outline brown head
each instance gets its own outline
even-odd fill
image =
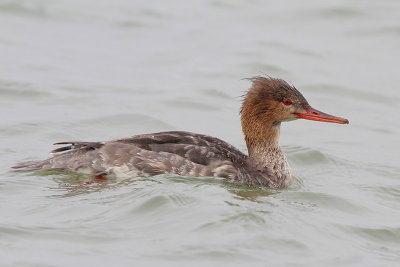
[[[244,98],[241,110],[241,118],[242,128],[244,133],[248,148],[255,144],[262,142],[276,142],[279,137],[279,131],[281,122],[294,120],[300,118],[304,119],[344,124],[349,124],[347,119],[337,117],[324,113],[312,108],[302,94],[293,86],[281,79],[266,77],[256,77],[249,79],[254,83],[248,91]]]

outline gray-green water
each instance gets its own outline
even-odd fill
[[[400,166],[399,118],[400,1],[195,1],[1,0],[0,8],[0,266],[88,266],[191,265],[337,266],[398,266],[400,261]],[[245,151],[239,120],[240,96],[250,83],[240,79],[264,73],[290,81],[304,94],[315,108],[350,119],[350,125],[336,125],[301,120],[283,124],[281,141],[296,178],[288,189],[276,191],[239,185],[217,179],[164,176],[131,179],[77,188],[87,177],[72,174],[12,173],[9,168],[18,161],[46,158],[53,142],[74,140],[93,141],[114,139],[141,133],[169,130],[185,130],[218,136]]]

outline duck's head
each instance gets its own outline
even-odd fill
[[[299,119],[303,119],[334,123],[347,124],[350,122],[346,119],[327,114],[312,108],[302,94],[293,86],[281,79],[266,77],[255,77],[250,79],[253,83],[252,86],[245,95],[241,110],[241,121],[243,131],[248,142],[267,141],[272,142],[277,141],[279,134],[279,127],[281,122]]]

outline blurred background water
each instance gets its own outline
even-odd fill
[[[210,265],[245,264],[275,266],[330,266],[347,265],[370,266],[398,266],[400,259],[400,169],[399,115],[400,1],[231,1],[215,0],[211,1],[39,0],[0,0],[0,266],[131,266],[135,264],[158,265]],[[46,158],[53,142],[74,140],[91,141],[108,140],[142,133],[169,130],[185,130],[217,136],[246,151],[239,121],[240,96],[250,85],[244,78],[264,74],[282,78],[294,84],[306,97],[313,107],[350,120],[349,126],[326,124],[301,120],[283,124],[281,142],[296,177],[290,188],[280,191],[238,185],[218,179],[181,177],[166,175],[149,178],[134,178],[123,181],[111,180],[105,184],[76,188],[89,177],[68,173],[12,173],[9,167],[20,161]]]

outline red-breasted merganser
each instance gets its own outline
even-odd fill
[[[208,176],[221,177],[233,181],[276,188],[282,188],[288,186],[291,176],[290,169],[286,158],[278,143],[281,122],[294,120],[298,118],[319,121],[344,124],[349,124],[347,119],[336,117],[313,109],[298,90],[283,80],[269,77],[255,77],[250,79],[253,85],[245,95],[241,110],[241,123],[248,151],[246,155],[231,145],[215,137],[183,131],[175,131],[146,134],[105,142],[61,142],[54,145],[67,145],[51,151],[55,156],[45,160],[24,162],[13,167],[14,169],[27,171],[56,169],[70,171],[85,172],[95,175],[121,177],[150,176],[167,173],[188,176]]]

